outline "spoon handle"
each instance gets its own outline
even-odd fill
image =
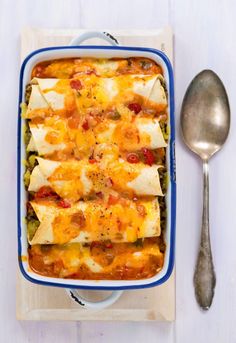
[[[203,210],[202,221],[201,240],[200,245],[194,277],[195,294],[198,303],[202,309],[207,310],[210,308],[213,299],[216,280],[214,269],[211,250],[210,240],[209,225],[209,174],[208,161],[203,161]]]

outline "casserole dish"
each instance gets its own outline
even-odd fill
[[[172,70],[169,62],[165,55],[158,51],[153,49],[141,48],[97,46],[78,46],[79,42],[77,39],[71,47],[59,47],[37,50],[27,57],[23,63],[21,71],[20,86],[20,103],[24,102],[24,91],[26,86],[29,82],[32,69],[38,62],[49,60],[70,57],[114,58],[140,57],[147,57],[158,63],[162,67],[166,81],[168,90],[168,104],[170,132],[170,138],[167,151],[167,165],[169,177],[168,187],[168,191],[166,195],[167,215],[167,223],[165,233],[166,250],[165,253],[164,265],[161,271],[152,278],[139,280],[107,280],[103,281],[64,279],[42,276],[33,272],[29,267],[28,262],[28,245],[26,231],[26,226],[24,220],[26,214],[25,209],[26,195],[24,189],[23,179],[24,169],[21,164],[25,156],[25,147],[23,141],[22,129],[24,124],[19,115],[18,156],[18,230],[19,254],[19,261],[21,270],[24,276],[29,280],[40,284],[58,286],[66,288],[100,289],[105,290],[117,290],[137,288],[143,288],[157,285],[163,283],[169,276],[172,270],[174,258],[175,212],[175,172],[174,149],[174,120],[173,81]]]

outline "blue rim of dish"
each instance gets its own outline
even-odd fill
[[[162,52],[156,49],[139,47],[113,46],[91,46],[63,46],[43,48],[34,51],[25,58],[22,64],[20,72],[19,93],[18,116],[17,148],[17,205],[18,249],[18,260],[20,269],[23,275],[27,280],[40,285],[68,288],[94,290],[117,290],[138,289],[154,287],[164,283],[170,276],[172,272],[174,264],[175,250],[176,211],[176,177],[175,154],[175,129],[174,106],[174,87],[173,72],[171,64],[167,56]],[[166,64],[169,76],[169,90],[168,94],[169,98],[170,118],[170,125],[171,129],[169,154],[170,166],[171,200],[170,234],[170,248],[168,266],[166,273],[162,278],[149,284],[116,286],[96,286],[74,285],[39,280],[35,279],[28,274],[24,268],[21,255],[22,250],[21,241],[21,182],[22,184],[21,175],[21,110],[20,105],[23,99],[23,77],[25,68],[28,61],[34,56],[45,51],[62,50],[73,50],[71,49],[84,50],[118,50],[140,52],[149,52],[159,56],[164,62]]]

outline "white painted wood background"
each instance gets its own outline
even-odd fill
[[[236,184],[234,180],[236,165],[236,155],[234,149],[236,140],[235,121],[236,98],[234,89],[236,82],[236,54],[235,23],[236,1],[198,0],[70,0],[0,0],[0,66],[1,70],[0,113],[1,118],[0,133],[1,150],[0,187],[0,225],[1,229],[0,254],[0,343],[50,343],[54,341],[58,343],[90,343],[130,341],[138,343],[146,342],[169,343],[236,343],[236,237],[235,202]],[[21,28],[26,25],[53,28],[77,27],[89,29],[100,28],[157,28],[167,24],[172,25],[175,36],[175,66],[177,150],[177,175],[178,189],[176,262],[177,266],[177,319],[174,324],[158,323],[95,323],[57,322],[17,322],[15,318],[16,233],[16,126],[19,64],[19,40]],[[232,127],[230,136],[226,146],[210,163],[211,204],[210,209],[212,242],[217,278],[216,294],[211,310],[207,313],[201,313],[195,302],[192,284],[192,277],[198,245],[201,213],[201,166],[198,160],[185,149],[179,137],[179,112],[182,98],[188,84],[195,74],[205,68],[213,68],[223,80],[228,91],[232,113]]]

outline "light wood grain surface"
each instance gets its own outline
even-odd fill
[[[175,320],[175,272],[173,272],[171,277],[162,286],[126,292],[122,295],[118,301],[107,309],[100,311],[86,311],[67,296],[64,289],[42,286],[33,284],[24,279],[22,275],[19,274],[16,290],[17,297],[16,306],[16,315],[18,319],[25,320],[71,320],[130,321],[171,321]],[[170,26],[156,30],[115,30],[109,29],[109,32],[116,37],[121,45],[128,46],[151,46],[166,53],[173,65],[173,35]],[[31,51],[41,48],[51,46],[65,45],[69,44],[72,38],[80,36],[86,30],[76,29],[44,29],[28,27],[21,32],[21,51],[22,61]],[[101,292],[92,292],[84,291],[84,296],[96,300],[101,299]],[[96,38],[83,43],[86,44],[104,44],[104,40]]]
[[[2,81],[0,94],[1,118],[0,134],[1,140],[0,201],[1,209],[0,223],[2,232],[0,243],[0,326],[0,342],[28,343],[75,342],[90,343],[132,341],[139,343],[143,342],[180,343],[236,343],[236,327],[235,323],[236,311],[235,199],[236,187],[235,179],[236,157],[234,149],[236,137],[234,116],[236,104],[234,86],[236,81],[235,62],[236,53],[235,24],[236,2],[232,0],[219,1],[213,0],[168,0],[66,0],[0,0],[0,35],[1,49],[0,60]],[[148,29],[160,27],[167,24],[172,25],[175,35],[175,84],[176,88],[177,158],[177,180],[178,184],[177,229],[177,320],[175,324],[137,323],[69,323],[59,322],[23,323],[15,320],[16,234],[16,115],[20,56],[19,42],[21,29],[26,25],[56,28],[79,28]],[[217,72],[224,82],[229,94],[232,113],[232,127],[230,136],[226,146],[210,163],[211,206],[211,219],[212,245],[217,276],[216,294],[212,308],[208,313],[202,313],[195,303],[192,279],[198,244],[201,213],[201,167],[199,161],[187,152],[181,141],[178,132],[179,111],[183,95],[189,82],[195,74],[203,68],[212,68]]]

